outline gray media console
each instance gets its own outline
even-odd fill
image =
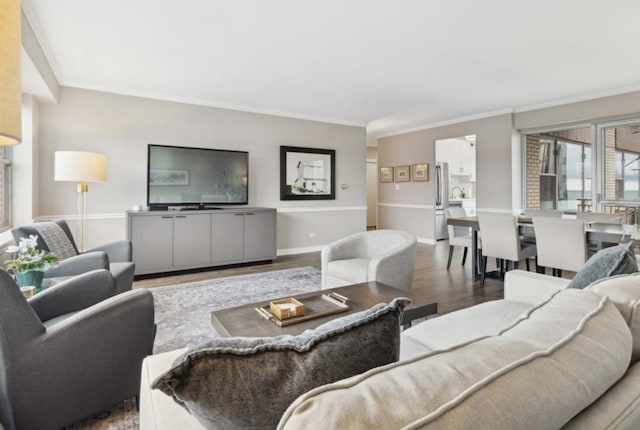
[[[272,260],[276,258],[276,210],[272,208],[231,208],[222,210],[158,211],[127,211],[127,237],[132,242],[133,260],[136,266],[135,275],[141,275],[249,262]]]

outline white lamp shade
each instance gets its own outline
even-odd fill
[[[0,0],[0,145],[10,145],[19,143],[21,136],[21,96],[20,73],[20,21],[20,0]]]
[[[75,151],[55,151],[55,181],[82,182],[102,182],[106,181],[106,173],[107,167],[105,155],[100,153],[83,152]]]

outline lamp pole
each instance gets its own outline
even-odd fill
[[[88,185],[83,179],[77,185],[77,191],[79,194],[79,203],[80,207],[79,209],[80,217],[79,240],[79,251],[82,253],[84,250],[85,245],[84,240],[84,224],[85,202],[85,195],[88,191]]]

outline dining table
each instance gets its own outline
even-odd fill
[[[640,236],[637,226],[591,222],[586,222],[585,226],[587,242],[595,244],[596,248],[600,249],[604,247],[626,242],[633,241],[635,246],[640,245]],[[472,233],[472,272],[474,281],[480,280],[482,275],[479,263],[482,260],[478,243],[479,224],[476,216],[467,216],[465,217],[452,217],[447,219],[447,225],[470,228]],[[522,216],[518,216],[518,225],[522,234],[533,239],[535,238],[535,231],[531,217]]]

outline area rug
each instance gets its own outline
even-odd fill
[[[317,290],[321,288],[321,273],[317,268],[309,267],[282,270],[174,285],[149,289],[154,297],[157,331],[154,346],[154,354],[168,351],[186,346],[196,345],[218,334],[211,324],[211,311]]]
[[[155,316],[157,331],[154,346],[154,354],[196,344],[218,335],[211,323],[211,311],[317,290],[321,287],[321,272],[317,269],[309,266],[305,267],[252,274],[159,287],[150,289],[154,297]],[[70,430],[137,430],[139,426],[135,399],[130,399],[66,429]]]

